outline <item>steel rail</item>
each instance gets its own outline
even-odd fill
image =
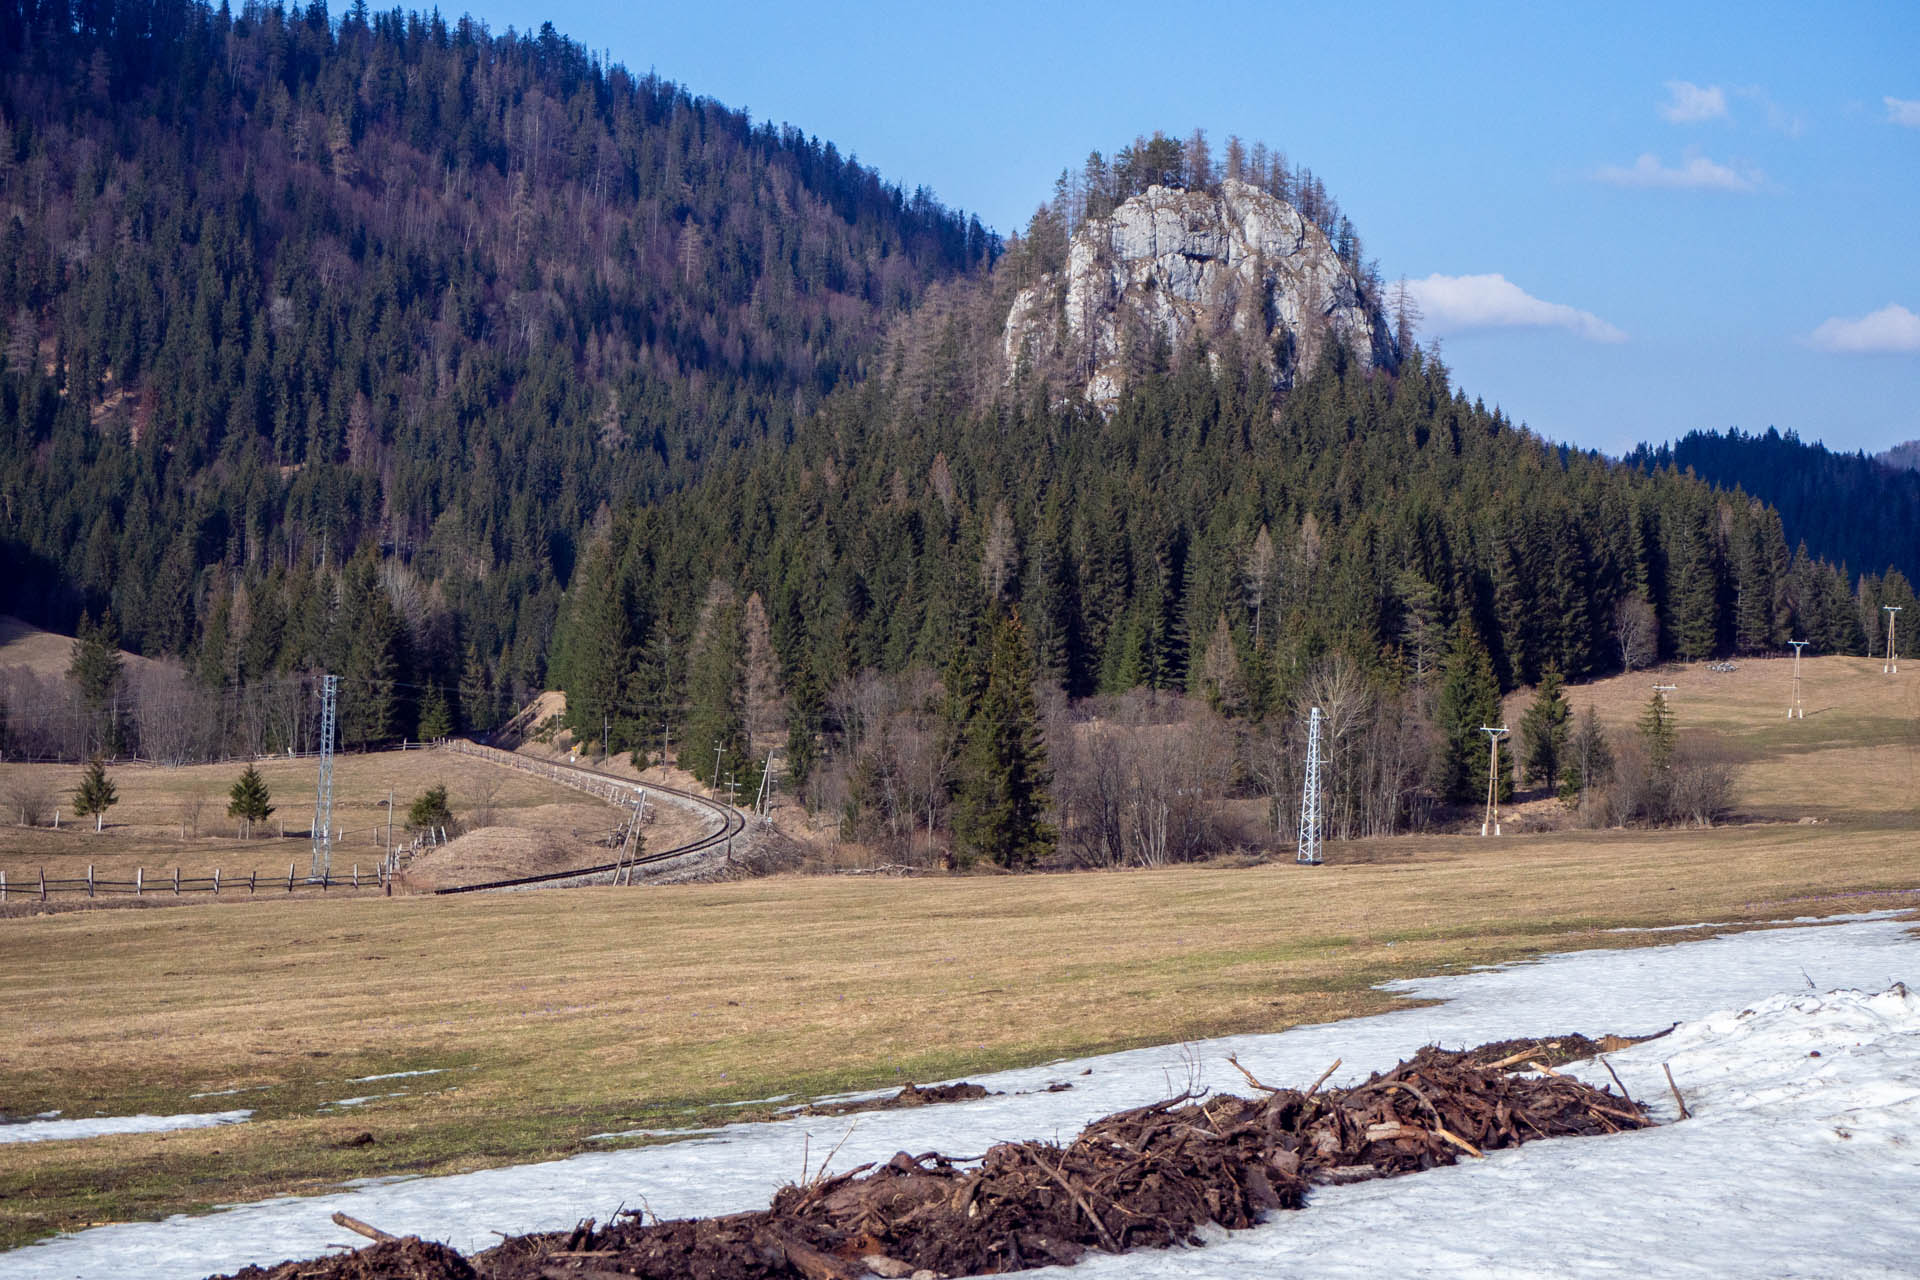
[[[555,770],[585,775],[624,787],[675,795],[710,811],[721,820],[720,828],[686,844],[634,858],[561,871],[433,889],[435,896],[519,887],[609,873],[622,867],[657,863],[727,843],[747,826],[746,817],[733,808],[693,792],[653,782],[638,782],[632,779],[575,764],[559,764],[549,761],[537,762]]]

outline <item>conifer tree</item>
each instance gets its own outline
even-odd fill
[[[1611,779],[1614,765],[1613,753],[1593,705],[1589,704],[1570,740],[1562,767],[1560,797],[1565,803],[1586,809],[1590,806],[1596,789]]]
[[[118,648],[118,630],[109,609],[96,626],[86,611],[81,614],[67,675],[78,693],[91,725],[89,735],[96,750],[103,752],[116,752],[120,746],[119,705],[123,691],[123,670]]]
[[[710,587],[690,653],[686,691],[688,703],[681,765],[711,787],[723,789],[730,774],[744,790],[749,766],[742,701],[744,669],[739,604],[730,587],[716,580]]]
[[[435,742],[450,736],[453,731],[452,713],[446,693],[437,685],[430,688],[422,701],[417,733],[419,740],[426,742]]]
[[[453,817],[449,805],[447,787],[443,784],[435,784],[415,799],[410,806],[407,818],[408,828],[415,830],[426,830],[448,828],[453,825]]]
[[[244,825],[245,833],[251,835],[253,824],[270,816],[274,809],[270,802],[270,791],[264,778],[251,762],[230,790],[230,802],[227,808],[228,816],[239,818]]]
[[[1490,657],[1468,618],[1458,622],[1439,692],[1435,715],[1440,738],[1432,772],[1433,790],[1450,803],[1470,803],[1484,798],[1487,792],[1489,753],[1482,727],[1499,723],[1500,699]],[[1500,799],[1509,798],[1512,784],[1506,770],[1507,753],[1501,755]]]
[[[1550,669],[1543,675],[1535,696],[1521,720],[1522,760],[1526,782],[1552,786],[1558,781],[1571,734],[1572,711],[1564,695],[1562,679],[1557,669]]]
[[[1647,752],[1649,762],[1657,773],[1663,774],[1671,767],[1676,741],[1675,726],[1663,693],[1655,691],[1636,725]]]
[[[992,626],[984,684],[967,724],[953,832],[962,862],[984,857],[1012,870],[1029,867],[1053,850],[1057,833],[1044,819],[1050,804],[1051,777],[1033,687],[1035,675],[1027,638],[1017,608],[1004,613]]]
[[[102,757],[96,754],[91,760],[79,784],[74,791],[74,811],[79,817],[96,816],[96,831],[102,829],[104,812],[117,802],[117,792],[113,783],[108,779]]]
[[[458,689],[458,726],[470,732],[484,732],[492,729],[496,720],[491,678],[477,645],[469,641]]]

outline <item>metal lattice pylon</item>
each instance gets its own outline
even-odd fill
[[[1322,821],[1321,784],[1322,761],[1320,744],[1322,711],[1316,706],[1311,708],[1296,862],[1303,865],[1321,865]]]
[[[332,775],[336,727],[336,705],[338,677],[329,674],[323,677],[321,695],[322,705],[316,807],[312,831],[311,879],[322,880],[330,874],[331,837],[331,817],[333,797]]]

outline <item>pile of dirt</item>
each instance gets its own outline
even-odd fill
[[[781,1189],[766,1211],[659,1223],[625,1214],[599,1230],[590,1219],[572,1231],[515,1237],[470,1259],[471,1271],[450,1270],[452,1259],[411,1238],[362,1252],[390,1251],[379,1272],[350,1257],[241,1271],[234,1280],[360,1280],[364,1277],[512,1280],[629,1276],[726,1280],[853,1280],[860,1276],[933,1277],[995,1273],[1076,1261],[1087,1252],[1196,1243],[1205,1227],[1248,1228],[1273,1210],[1302,1208],[1310,1186],[1408,1174],[1538,1138],[1618,1132],[1652,1124],[1634,1101],[1551,1072],[1524,1075],[1546,1041],[1457,1052],[1429,1049],[1349,1090],[1273,1089],[1248,1076],[1257,1097],[1184,1095],[1102,1118],[1064,1148],[1044,1142],[1001,1143],[976,1162],[902,1152],[884,1164]]]

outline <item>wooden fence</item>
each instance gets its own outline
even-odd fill
[[[335,876],[328,872],[316,878],[298,873],[297,863],[291,863],[284,880],[276,874],[262,877],[256,869],[243,876],[225,876],[217,867],[210,876],[184,876],[180,868],[151,880],[144,876],[144,868],[137,868],[133,881],[99,879],[90,863],[85,879],[76,877],[50,878],[41,867],[35,880],[10,883],[4,870],[0,870],[0,903],[30,900],[46,901],[54,894],[79,894],[92,898],[117,894],[134,896],[179,895],[202,892],[257,894],[260,890],[293,892],[298,887],[318,887],[323,893],[332,890],[389,892],[390,882],[400,867],[397,854],[369,867],[365,875],[356,863],[347,875]]]

